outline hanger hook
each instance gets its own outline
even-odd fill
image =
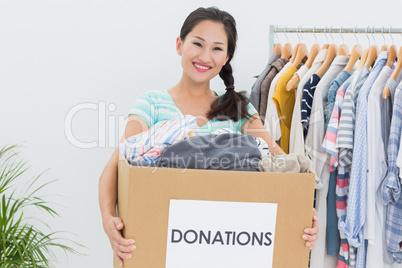
[[[316,24],[313,28],[313,35],[315,39],[316,43],[318,43],[317,38],[315,32]]]
[[[278,43],[280,43],[279,38],[280,40],[278,33],[277,35],[277,31],[278,25],[275,25],[274,30],[274,36],[276,36],[277,42]]]
[[[356,37],[356,43],[359,44],[359,41],[356,35],[357,26],[356,25],[353,32],[355,39]]]
[[[335,43],[334,40],[332,33],[333,29],[332,31],[333,27],[332,25],[330,28],[329,34],[332,40],[332,43]]]
[[[301,41],[304,42],[303,33],[303,26],[300,26],[300,33]]]
[[[343,24],[340,29],[340,35],[342,39],[342,44],[344,44],[344,38],[342,34]]]
[[[371,30],[371,34],[373,39],[373,45],[377,44],[376,43],[374,32],[375,30],[375,26],[372,26]]]
[[[328,37],[326,33],[327,26],[325,26],[324,31],[325,36],[327,41],[328,44],[329,42]]]
[[[384,34],[384,25],[382,28],[382,35],[384,42],[384,46],[386,44],[386,40]]]
[[[287,42],[288,44],[289,42],[289,40],[287,34],[286,35],[287,29],[287,25],[285,25],[284,34],[286,38]]]
[[[392,26],[390,26],[389,31],[390,36],[392,40],[392,44],[394,45],[394,40],[392,34]]]
[[[369,47],[371,47],[371,42],[368,36],[368,33],[369,25],[366,29],[366,38],[368,39]]]
[[[297,35],[299,43],[301,43],[301,38],[300,35],[301,37],[300,30],[300,25],[298,25],[297,28]]]

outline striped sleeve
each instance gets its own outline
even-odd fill
[[[155,112],[156,112],[154,103],[153,102],[148,93],[149,92],[144,92],[139,95],[129,113],[129,115],[133,114],[138,116],[146,122],[149,127],[150,127],[156,123],[155,116]]]
[[[250,101],[247,105],[247,107],[246,107],[248,112],[250,115],[254,115],[255,113],[259,113],[258,112],[254,106]]]

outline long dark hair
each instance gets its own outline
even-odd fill
[[[228,38],[228,60],[221,70],[219,75],[223,80],[226,87],[226,93],[221,96],[211,104],[211,109],[207,114],[208,119],[216,118],[221,121],[224,120],[231,119],[235,121],[235,122],[243,118],[249,118],[253,115],[248,114],[247,105],[249,102],[245,91],[237,92],[234,89],[234,78],[232,74],[232,69],[230,62],[234,54],[236,48],[237,36],[236,23],[234,19],[230,14],[215,7],[211,7],[205,8],[201,7],[190,13],[184,22],[180,32],[180,37],[183,42],[186,37],[198,23],[207,20],[222,23],[225,29],[226,34]]]

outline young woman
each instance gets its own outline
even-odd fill
[[[136,102],[130,114],[125,133],[121,139],[122,143],[126,138],[147,130],[159,120],[168,120],[177,115],[192,115],[196,117],[198,126],[209,131],[224,127],[263,139],[267,142],[270,153],[285,154],[272,139],[263,126],[256,110],[248,101],[244,91],[239,93],[234,90],[234,80],[230,63],[235,51],[237,38],[236,23],[231,15],[214,7],[210,8],[199,8],[191,13],[186,19],[181,29],[180,36],[176,41],[177,52],[181,57],[183,72],[181,79],[177,85],[165,91],[151,91],[143,93]],[[99,200],[104,229],[109,238],[115,257],[122,266],[124,259],[132,258],[130,252],[135,249],[134,240],[122,238],[121,231],[124,225],[120,218],[116,216],[118,149],[115,149],[99,180]],[[311,248],[315,246],[318,231],[317,212],[314,210],[312,228],[306,228],[303,237],[306,241],[306,246]],[[216,92],[210,89],[210,80],[219,74],[226,86],[226,92]],[[164,104],[170,103],[160,114],[157,110],[160,105],[154,105],[162,100]]]

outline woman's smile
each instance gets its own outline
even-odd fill
[[[201,72],[205,72],[212,68],[213,67],[207,66],[209,65],[205,65],[198,63],[194,62],[193,64],[197,70]]]

